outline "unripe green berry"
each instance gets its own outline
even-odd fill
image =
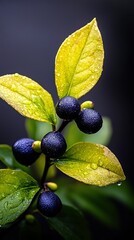
[[[81,110],[86,109],[84,108],[89,109],[93,109],[94,107],[94,103],[91,101],[87,101],[83,102],[80,106],[81,106]]]
[[[58,187],[56,183],[52,182],[48,182],[45,184],[47,188],[48,187],[51,191],[56,191]]]

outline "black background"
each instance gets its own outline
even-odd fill
[[[134,127],[133,110],[132,104],[133,100],[132,92],[133,72],[133,68],[134,24],[134,10],[133,1],[109,0],[83,0],[65,1],[59,0],[51,1],[53,0],[22,1],[16,0],[8,1],[0,0],[0,75],[18,72],[31,78],[36,81],[52,94],[55,104],[58,98],[54,81],[54,66],[55,56],[60,45],[67,36],[73,32],[86,24],[96,17],[102,36],[104,44],[105,54],[104,68],[100,80],[94,88],[79,101],[91,99],[95,104],[96,108],[102,115],[110,117],[113,125],[113,133],[109,148],[113,151],[120,161],[124,170],[126,177],[133,183],[133,135],[132,137]],[[11,144],[18,138],[26,136],[24,125],[25,118],[20,115],[13,109],[0,99],[0,143]]]

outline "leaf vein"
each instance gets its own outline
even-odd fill
[[[78,60],[75,66],[74,71],[72,75],[69,87],[68,91],[66,95],[69,95],[69,93],[71,89],[73,83],[73,79],[75,74],[76,69],[78,65],[82,55],[87,41],[88,41],[88,39],[93,27],[93,24],[91,28],[91,29],[88,35],[87,36],[86,41],[85,39],[85,43],[82,49],[81,50]]]

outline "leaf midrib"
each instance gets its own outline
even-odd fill
[[[65,160],[67,163],[68,159],[72,161],[73,162],[77,162],[75,163],[80,162],[82,162],[86,164],[87,163],[92,164],[93,163],[97,164],[97,166],[101,168],[109,171],[119,176],[123,176],[121,175],[120,175],[116,172],[112,170],[112,171],[108,168],[105,167],[105,169],[103,166],[99,166],[97,163],[93,162],[89,162],[87,161],[74,158],[64,157],[66,158],[63,158],[59,160],[57,160],[57,163],[61,161],[60,160],[64,162]],[[92,171],[98,170],[96,169]]]
[[[73,72],[69,87],[69,88],[66,95],[67,97],[69,95],[71,87],[72,87],[74,75],[75,75],[76,69],[78,65],[80,60],[85,47],[87,41],[92,30],[93,26],[93,23],[90,30],[90,31],[86,39],[83,47],[80,54],[76,65],[75,64],[74,72]]]
[[[31,185],[30,187],[26,187],[15,190],[14,192],[8,195],[2,199],[0,199],[0,201],[4,201],[3,200],[5,201],[7,197],[8,198],[18,192],[19,190],[22,191],[26,189],[29,190],[27,189],[31,190],[29,189],[35,189],[40,187],[38,186],[34,186],[32,187]],[[1,185],[14,185],[9,183],[3,183],[5,184],[0,184]]]

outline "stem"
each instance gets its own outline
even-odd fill
[[[46,157],[46,161],[44,170],[41,181],[41,185],[43,185],[45,181],[49,167],[51,166],[50,159],[47,155]]]
[[[52,125],[52,130],[55,131],[56,131],[56,126],[54,125]]]
[[[70,121],[71,120],[63,120],[58,130],[56,131],[62,132],[63,130]]]

